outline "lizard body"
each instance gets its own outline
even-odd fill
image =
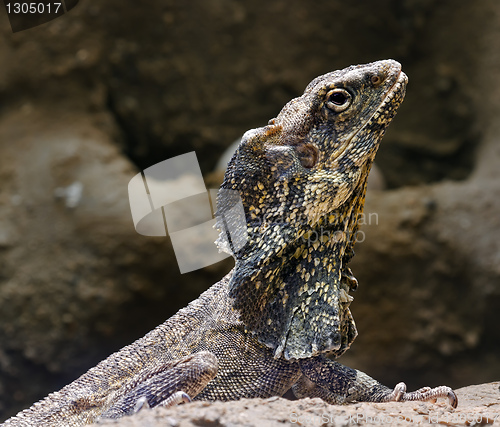
[[[76,380],[5,422],[2,426],[77,426],[94,422],[100,418],[115,418],[136,412],[141,406],[171,405],[185,399],[221,400],[282,395],[291,388],[297,397],[318,397],[335,404],[357,401],[432,400],[438,397],[448,397],[452,407],[458,403],[454,393],[449,387],[425,388],[408,394],[403,382],[392,390],[365,374],[328,359],[326,355],[338,357],[349,348],[357,333],[349,308],[357,282],[347,265],[352,256],[359,216],[362,212],[368,174],[383,134],[403,99],[407,80],[398,62],[388,60],[348,68],[318,77],[309,84],[302,96],[289,102],[268,126],[247,132],[230,162],[218,198],[217,226],[222,232],[217,244],[236,258],[235,268],[193,302],[142,338],[110,356]],[[231,233],[243,227],[249,236],[243,248],[235,248]],[[246,216],[242,225],[233,214],[234,193],[242,203]]]

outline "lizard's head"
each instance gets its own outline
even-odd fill
[[[381,61],[370,64],[355,66],[318,77],[309,84],[302,96],[291,101],[285,106],[270,126],[280,129],[279,136],[271,146],[264,143],[267,159],[276,166],[275,180],[303,180],[303,193],[306,218],[312,226],[320,218],[335,210],[347,200],[357,186],[365,181],[385,129],[394,116],[404,96],[407,79],[405,74],[401,72],[401,65],[395,61]]]
[[[289,102],[268,126],[246,132],[237,151],[229,163],[218,201],[218,227],[222,230],[220,243],[237,228],[243,228],[248,234],[247,244],[241,249],[232,251],[237,263],[231,281],[231,294],[247,328],[258,336],[259,340],[273,349],[275,357],[302,358],[325,352],[340,354],[347,349],[357,333],[348,308],[351,298],[348,293],[356,283],[345,263],[352,257],[353,236],[358,228],[357,219],[363,208],[367,177],[382,136],[403,100],[407,79],[397,61],[387,60],[364,65],[354,66],[317,77],[307,87],[303,95]],[[246,218],[237,225],[231,215],[234,200],[224,195],[236,191],[241,198]]]

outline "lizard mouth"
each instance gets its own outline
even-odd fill
[[[376,122],[382,127],[386,127],[390,122],[394,116],[395,113],[403,98],[405,89],[408,79],[405,73],[400,70],[398,76],[393,84],[378,107],[363,126],[349,139],[348,143],[352,141],[353,138]]]
[[[363,129],[372,123],[374,119],[379,119],[380,113],[388,110],[389,114],[384,114],[388,117],[382,119],[387,125],[393,116],[389,113],[395,113],[398,107],[402,100],[408,79],[405,73],[400,70],[398,76],[396,80],[387,93],[384,99],[377,109],[370,118],[367,122],[362,128]],[[394,105],[388,105],[393,103],[394,101]]]
[[[398,76],[393,84],[378,107],[368,119],[364,125],[349,136],[339,149],[337,155],[332,160],[334,161],[343,155],[359,134],[365,133],[367,129],[376,124],[379,128],[384,129],[391,121],[404,97],[406,85],[408,81],[406,74],[400,69]]]

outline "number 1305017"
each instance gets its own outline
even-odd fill
[[[60,2],[15,2],[11,3],[6,3],[6,6],[8,14],[56,14],[61,11],[62,3]]]

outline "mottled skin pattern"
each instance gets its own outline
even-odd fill
[[[169,405],[187,398],[209,400],[231,400],[246,397],[266,397],[283,394],[291,388],[297,397],[320,397],[330,403],[430,400],[446,396],[453,407],[458,403],[454,392],[445,386],[408,393],[402,382],[393,391],[361,372],[344,366],[324,356],[340,356],[358,335],[349,308],[357,282],[347,265],[353,254],[359,217],[363,208],[367,177],[382,136],[403,99],[407,79],[396,61],[381,61],[347,68],[318,77],[309,84],[302,96],[289,102],[268,126],[247,132],[229,165],[222,188],[218,201],[218,225],[221,230],[219,245],[235,255],[236,266],[229,274],[185,308],[141,339],[112,355],[75,381],[7,421],[3,426],[77,426],[108,417],[114,418],[133,413],[143,406]],[[250,237],[243,249],[233,250],[232,231],[245,226]],[[238,224],[232,212],[235,190],[242,199],[247,223]]]

